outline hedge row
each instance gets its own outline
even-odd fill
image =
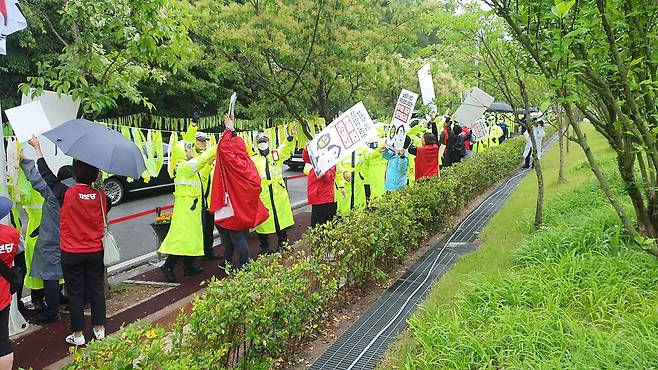
[[[181,314],[176,322],[167,330],[161,326],[142,325],[138,322],[127,326],[118,334],[99,342],[93,340],[85,350],[73,350],[75,361],[69,367],[74,369],[180,368],[196,369],[240,367],[252,369],[269,368],[294,352],[302,342],[313,337],[323,314],[330,310],[342,292],[385,277],[387,271],[420,245],[423,240],[436,231],[471,200],[517,169],[524,144],[523,138],[516,138],[442,171],[439,178],[418,183],[413,187],[375,200],[366,211],[353,213],[346,217],[308,231],[296,252],[284,255],[274,255],[251,262],[246,270],[238,272],[231,278],[211,281],[207,290],[194,299],[191,315]]]

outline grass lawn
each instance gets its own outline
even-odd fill
[[[559,154],[557,143],[542,159],[545,183],[546,230],[534,232],[532,225],[536,200],[536,176],[528,175],[500,212],[481,234],[481,248],[465,256],[438,282],[410,321],[410,327],[391,348],[381,368],[386,369],[414,368],[547,367],[573,367],[596,362],[587,356],[595,356],[603,364],[623,367],[631,362],[610,355],[610,348],[584,349],[596,340],[591,339],[636,329],[634,325],[610,331],[611,317],[645,313],[656,297],[650,292],[636,303],[636,312],[618,308],[600,309],[602,318],[597,316],[597,302],[591,303],[593,286],[609,277],[594,277],[584,285],[564,283],[564,291],[572,291],[565,298],[554,292],[562,289],[559,284],[545,294],[534,297],[533,293],[569,274],[554,267],[559,266],[569,271],[579,268],[581,260],[588,260],[590,265],[583,267],[582,276],[597,273],[590,264],[601,263],[600,271],[610,270],[609,276],[614,276],[619,266],[633,260],[632,266],[645,264],[647,268],[655,268],[656,261],[631,247],[623,250],[623,237],[611,209],[600,193],[580,147],[572,143],[565,166],[566,183],[558,183]],[[603,138],[587,127],[588,138],[595,155],[610,173],[614,173],[614,155]],[[549,330],[545,333],[534,325],[544,320],[546,325],[569,323],[574,330],[559,335]],[[605,281],[600,285],[620,290],[622,305],[635,300],[624,296],[627,290],[636,287],[631,283],[619,285],[615,282]],[[527,289],[543,277],[550,277],[553,273],[558,274],[532,292]],[[652,339],[642,343],[654,343],[653,330],[637,330]],[[638,325],[646,324],[647,316],[640,319],[628,319]],[[593,230],[579,229],[579,223],[593,225]],[[582,303],[580,293],[588,295],[589,304]],[[575,247],[584,243],[586,247],[582,252]],[[615,255],[611,258],[610,247],[614,243]],[[634,346],[625,342],[614,348]],[[573,351],[568,350],[569,345],[581,348]],[[542,342],[551,343],[547,348],[541,347]],[[644,352],[633,354],[642,359]],[[638,362],[636,366],[645,366],[647,362]],[[638,280],[639,285],[652,283]],[[559,339],[565,336],[574,340]],[[529,302],[522,301],[530,295]],[[534,358],[535,354],[544,358]]]

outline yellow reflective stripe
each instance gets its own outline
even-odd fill
[[[176,185],[185,185],[190,186],[201,187],[201,183],[199,181],[185,180],[175,180],[174,183]]]

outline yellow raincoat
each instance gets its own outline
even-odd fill
[[[258,234],[272,234],[277,231],[276,222],[280,231],[294,225],[294,220],[289,197],[283,175],[283,162],[291,157],[294,150],[294,139],[290,141],[286,139],[277,149],[272,150],[265,156],[258,153],[251,157],[258,171],[261,178],[261,188],[260,199],[268,210],[269,218],[255,229]]]
[[[44,289],[43,280],[36,278],[30,276],[33,255],[38,237],[38,235],[32,236],[31,235],[39,226],[41,222],[43,198],[38,192],[30,188],[29,193],[21,195],[21,203],[28,217],[27,228],[25,234],[25,253],[26,273],[24,279],[24,284],[26,288],[33,290]],[[27,180],[21,170],[19,181]]]
[[[198,156],[187,160],[185,149],[186,141],[179,141],[172,151],[172,158],[176,163],[174,201],[173,215],[169,232],[159,248],[159,253],[182,256],[204,256],[203,232],[201,220],[202,200],[200,171],[216,157],[216,146],[211,146]]]
[[[364,165],[368,156],[368,152],[365,147],[361,147],[341,161],[336,167],[337,171],[336,175],[336,179],[338,186],[344,186],[345,196],[339,191],[334,194],[337,202],[338,212],[341,215],[346,215],[354,209],[359,210],[364,209],[366,204],[365,189],[365,177],[363,173]],[[346,172],[351,178],[350,182],[344,179]]]

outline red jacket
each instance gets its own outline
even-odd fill
[[[428,145],[417,148],[417,152],[415,158],[415,176],[416,180],[427,177],[433,177],[439,175],[438,161],[438,155],[439,149],[436,144],[431,144],[433,145]]]
[[[247,153],[245,142],[231,131],[225,131],[217,148],[217,163],[213,177],[210,208],[213,213],[226,205],[225,192],[228,192],[234,215],[223,220],[216,221],[217,225],[222,228],[235,231],[247,230],[259,225],[268,219],[269,215],[268,211],[260,199],[261,185],[261,178],[254,164]]]
[[[105,192],[91,188],[89,185],[78,183],[66,191],[60,215],[60,247],[62,251],[69,253],[90,253],[102,251],[103,247],[102,241],[104,233],[104,216],[101,207],[101,202],[103,202],[102,206],[107,214],[108,208],[107,200]]]
[[[317,205],[331,203],[335,202],[335,184],[336,168],[334,166],[319,178],[317,177],[314,170],[309,172],[307,184],[307,193],[308,203],[312,205]],[[306,147],[304,148],[302,157],[305,163],[311,163]]]
[[[19,233],[17,229],[9,226],[0,224],[0,260],[10,268],[13,267],[14,258],[18,250],[19,242]],[[10,305],[11,301],[10,285],[7,280],[0,276],[0,309],[3,309]]]

